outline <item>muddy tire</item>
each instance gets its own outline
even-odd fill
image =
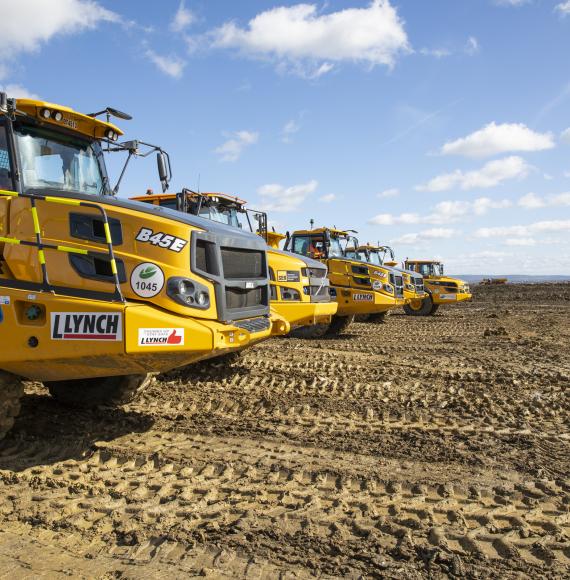
[[[415,307],[411,304],[405,304],[403,307],[405,313],[410,316],[429,316],[435,313],[433,310],[434,306],[436,311],[438,305],[434,305],[431,295],[429,295],[421,301],[421,305]]]
[[[304,339],[308,340],[321,338],[325,336],[327,332],[329,325],[325,324],[315,324],[317,325],[304,326],[293,329],[290,333],[289,336],[296,338]]]
[[[354,316],[340,316],[334,315],[331,322],[328,327],[326,331],[326,336],[336,336],[344,332],[354,320]]]
[[[7,433],[12,427],[17,416],[20,410],[20,400],[23,394],[23,386],[18,377],[0,370],[0,440],[2,440]]]
[[[369,315],[367,321],[371,323],[380,324],[385,323],[388,313],[386,310],[386,312],[374,313]]]
[[[138,392],[149,384],[152,375],[127,375],[108,377],[44,382],[51,395],[62,404],[69,406],[87,408],[96,407],[100,405],[107,406],[119,406],[127,403],[134,399]]]

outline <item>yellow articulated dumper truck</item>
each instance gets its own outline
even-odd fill
[[[444,275],[444,266],[440,261],[426,260],[417,260],[405,259],[404,268],[422,275],[427,295],[424,299],[411,300],[404,308],[406,314],[413,316],[427,316],[434,315],[441,305],[454,304],[463,301],[471,300],[472,296],[468,283],[462,280]]]
[[[271,307],[294,327],[329,324],[337,310],[337,302],[331,299],[326,265],[305,256],[297,256],[279,249],[278,244],[285,236],[267,230],[267,216],[264,212],[247,209],[245,201],[233,196],[220,193],[199,193],[184,189],[180,194],[163,194],[140,196],[133,199],[199,216],[243,230],[254,232],[264,238],[268,246],[267,252],[271,282]]]
[[[345,330],[356,315],[368,315],[381,321],[387,311],[404,305],[402,277],[396,274],[390,267],[367,264],[350,257],[354,249],[359,246],[358,241],[349,231],[323,227],[323,228],[296,231],[287,238],[285,249],[304,256],[319,260],[327,265],[331,287],[331,293],[338,303],[337,313],[324,332],[330,335],[338,334]]]
[[[237,349],[275,333],[288,333],[289,325],[282,318],[270,316],[270,284],[265,243],[257,236],[189,215],[113,197],[104,163],[103,149],[126,150],[130,158],[138,153],[132,142],[121,147],[117,140],[122,133],[109,119],[109,115],[129,118],[112,109],[106,109],[107,121],[54,104],[32,100],[10,99],[0,92],[0,438],[6,434],[18,412],[22,378],[42,381],[61,402],[77,405],[118,404],[126,402],[148,381],[149,373],[165,371]],[[159,172],[164,189],[169,179],[168,156],[156,147]]]
[[[394,272],[402,276],[403,282],[403,295],[407,304],[414,300],[423,300],[427,295],[424,288],[423,276],[416,272],[399,268],[395,259],[394,252],[391,247],[378,245],[367,244],[360,246],[355,250],[350,253],[351,257],[378,266],[382,265],[391,267]]]

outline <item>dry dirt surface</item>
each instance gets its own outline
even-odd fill
[[[0,445],[0,577],[183,578],[194,576],[263,578],[321,577],[380,578],[555,578],[570,577],[570,284],[477,287],[474,302],[441,309],[435,317],[416,319],[395,313],[383,324],[356,323],[343,337],[310,341],[278,338],[258,346],[231,363],[203,365],[159,377],[135,403],[117,410],[71,411],[55,403],[39,385],[29,385],[15,429]]]

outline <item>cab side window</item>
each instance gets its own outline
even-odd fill
[[[0,189],[7,190],[13,190],[13,184],[9,158],[6,131],[4,126],[0,124]]]

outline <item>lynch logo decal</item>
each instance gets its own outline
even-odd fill
[[[353,295],[353,300],[358,301],[372,301],[375,299],[374,298],[373,294],[363,293],[356,293],[354,294]]]
[[[139,328],[138,337],[138,342],[139,346],[184,346],[184,328]]]
[[[51,313],[51,338],[54,340],[99,340],[118,341],[122,340],[122,313],[88,312],[79,313],[77,312],[63,312],[61,313]]]

